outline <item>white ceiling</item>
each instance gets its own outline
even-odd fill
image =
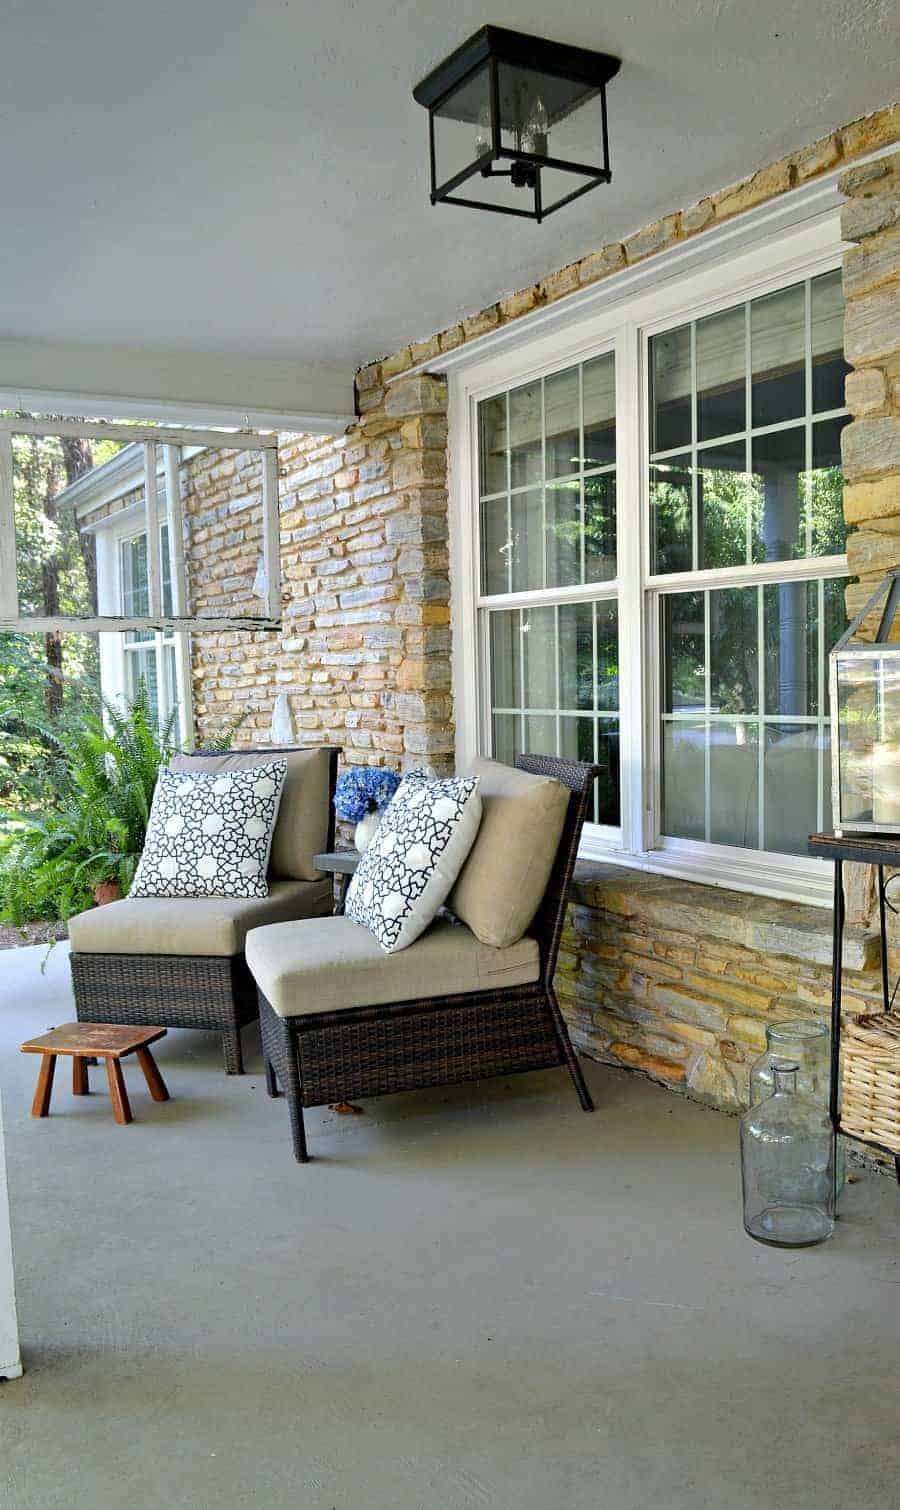
[[[629,0],[619,8],[559,0],[550,8],[530,0],[454,0],[137,0],[5,0],[0,45],[0,337],[10,341],[139,348],[355,366],[433,332],[605,242],[622,235],[890,100],[897,88],[893,0]],[[427,202],[426,114],[411,98],[412,85],[485,20],[618,54],[624,65],[608,91],[613,181],[540,226]]]

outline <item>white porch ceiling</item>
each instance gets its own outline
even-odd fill
[[[0,73],[0,386],[65,387],[67,382],[35,381],[54,370],[57,347],[66,347],[65,372],[91,371],[91,392],[151,392],[167,373],[168,396],[249,404],[256,381],[261,405],[340,411],[353,368],[441,328],[609,240],[622,236],[855,117],[888,103],[897,90],[893,0],[634,0],[622,9],[558,0],[550,10],[532,0],[457,0],[453,7],[433,0],[217,0],[117,0],[11,0],[4,12]],[[440,58],[487,20],[618,54],[624,65],[608,91],[613,182],[539,226],[427,202],[426,113],[412,101],[411,88]]]

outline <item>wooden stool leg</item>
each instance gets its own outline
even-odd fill
[[[72,1061],[72,1087],[73,1095],[87,1095],[89,1091],[89,1086],[87,1068],[87,1061],[84,1057],[75,1055]]]
[[[129,1124],[132,1120],[132,1115],[120,1064],[118,1060],[107,1056],[106,1061],[107,1073],[115,1120],[121,1125]]]
[[[56,1055],[47,1053],[42,1055],[38,1078],[32,1105],[32,1117],[48,1117],[56,1063]]]
[[[137,1047],[136,1054],[142,1069],[153,1100],[159,1102],[169,1100],[169,1093],[150,1049],[146,1046]]]

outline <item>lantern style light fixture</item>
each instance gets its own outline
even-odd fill
[[[431,201],[461,205],[541,221],[550,213],[611,179],[605,86],[620,68],[620,60],[606,54],[548,41],[504,28],[484,26],[416,85],[412,95],[429,113]],[[466,184],[465,195],[454,193]]]
[[[900,834],[900,620],[900,569],[889,574],[830,653],[830,679],[833,825],[836,833]]]

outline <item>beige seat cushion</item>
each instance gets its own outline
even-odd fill
[[[514,944],[527,930],[543,897],[557,851],[571,795],[569,789],[555,779],[529,773],[486,759],[476,759],[465,774],[478,776],[483,810],[479,833],[446,903],[449,910],[466,923],[481,942],[503,948]]]
[[[256,928],[246,938],[246,959],[260,989],[279,1015],[286,1017],[513,986],[537,980],[540,968],[536,941],[524,937],[513,948],[501,950],[482,945],[468,929],[449,920],[438,920],[405,950],[387,955],[369,930],[345,916]]]
[[[270,873],[276,877],[300,880],[314,880],[322,878],[312,863],[315,855],[326,850],[330,816],[330,792],[329,777],[331,753],[326,747],[297,750],[274,746],[271,750],[233,751],[216,755],[178,753],[170,763],[172,770],[220,773],[225,770],[244,769],[279,758],[287,761],[287,771],[273,837],[270,859]]]
[[[73,951],[86,953],[230,956],[241,954],[248,930],[264,924],[326,916],[332,907],[332,884],[328,879],[316,882],[300,881],[272,881],[267,898],[237,899],[203,898],[128,898],[96,908],[70,918],[68,928]]]

